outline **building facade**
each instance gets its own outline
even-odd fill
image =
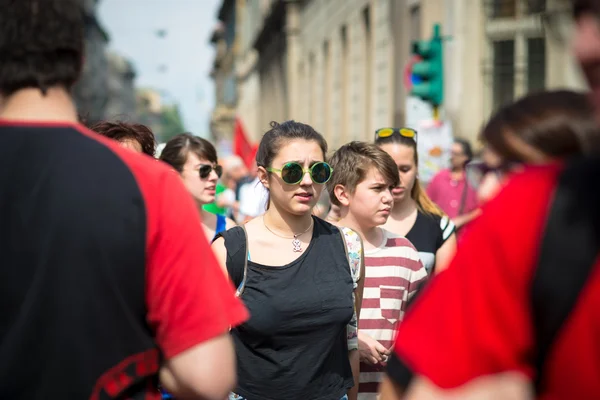
[[[258,140],[270,121],[293,119],[308,123],[324,134],[333,149],[350,140],[372,140],[376,128],[405,125],[407,89],[404,85],[407,64],[411,58],[411,43],[430,38],[434,24],[441,24],[444,41],[444,68],[445,94],[439,117],[451,122],[454,135],[475,141],[482,125],[493,111],[527,93],[550,88],[584,88],[583,81],[561,33],[570,31],[568,13],[561,5],[561,0],[286,0],[237,0],[236,5],[235,55],[237,96],[234,108],[252,138]]]
[[[235,71],[236,32],[237,4],[238,0],[224,0],[220,8],[218,16],[219,21],[212,34],[210,41],[216,49],[211,75],[215,88],[215,108],[211,116],[211,136],[214,141],[231,140],[233,131],[237,99],[237,83]]]

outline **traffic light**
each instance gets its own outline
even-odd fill
[[[444,87],[443,76],[443,53],[442,38],[440,32],[441,29],[439,24],[435,24],[433,28],[433,37],[429,40],[413,42],[412,51],[414,55],[418,56],[421,60],[413,65],[412,70],[413,76],[417,78],[412,87],[411,95],[416,96],[430,103],[434,106],[438,106],[442,104]]]

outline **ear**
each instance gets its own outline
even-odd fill
[[[334,194],[342,206],[349,206],[351,194],[346,190],[345,186],[341,185],[342,184],[337,184],[334,188]]]
[[[269,189],[269,174],[264,167],[260,166],[257,169],[257,174],[259,181],[263,184],[265,188]]]

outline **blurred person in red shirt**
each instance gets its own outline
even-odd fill
[[[172,169],[81,126],[70,91],[81,73],[84,56],[84,14],[79,0],[0,0],[0,133],[3,143],[0,152],[0,251],[3,257],[0,272],[0,395],[7,399],[159,399],[158,380],[178,398],[222,400],[235,384],[235,356],[228,330],[244,321],[248,315],[208,245],[196,207],[177,174]]]
[[[472,225],[448,270],[433,279],[407,314],[399,330],[393,354],[390,358],[387,378],[381,388],[381,400],[406,399],[534,398],[543,399],[594,399],[600,394],[600,337],[597,333],[600,328],[600,265],[597,256],[600,245],[600,190],[596,183],[600,170],[600,161],[596,158],[582,158],[565,163],[544,163],[549,158],[510,130],[504,129],[502,135],[507,148],[499,151],[505,158],[511,150],[543,165],[527,167],[509,181],[501,192],[484,206],[484,212]],[[574,49],[591,87],[590,99],[596,110],[596,117],[600,116],[600,0],[575,0],[574,4],[575,28]],[[594,128],[582,126],[582,121],[547,118],[549,131],[563,123],[580,132]],[[584,153],[590,151],[584,137],[579,137],[578,146]],[[600,132],[587,138],[596,142]]]

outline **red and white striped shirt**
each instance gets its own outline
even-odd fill
[[[398,322],[402,320],[408,299],[413,296],[421,284],[427,277],[427,273],[419,257],[419,253],[408,239],[383,229],[383,242],[377,249],[365,250],[365,278],[363,299],[359,322],[359,331],[368,335],[382,344],[386,348],[392,347]],[[383,366],[373,366],[361,363],[360,372],[359,400],[367,400],[376,399],[379,384],[383,378],[384,370]]]

